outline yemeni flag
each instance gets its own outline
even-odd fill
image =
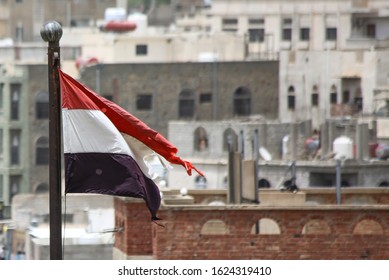
[[[62,112],[63,134],[65,165],[65,193],[95,193],[140,198],[144,199],[153,219],[157,219],[157,212],[160,206],[161,199],[159,189],[152,179],[147,165],[143,158],[157,153],[170,163],[183,165],[190,176],[193,170],[204,176],[191,163],[176,156],[178,150],[161,135],[114,103],[98,95],[58,69],[59,73],[62,98]]]

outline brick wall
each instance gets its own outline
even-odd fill
[[[117,200],[115,206],[122,211],[116,210],[117,220],[123,219],[127,221],[124,225],[124,231],[116,235],[117,239],[115,244],[115,248],[128,254],[150,252],[155,259],[389,259],[389,207],[384,205],[366,206],[337,206],[333,205],[290,207],[272,207],[241,205],[220,207],[200,206],[163,206],[159,213],[163,227],[151,223],[149,217],[125,218],[127,216],[133,216],[136,210],[144,211],[145,207],[143,203],[134,204],[130,201]]]

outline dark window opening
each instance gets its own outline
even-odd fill
[[[375,39],[376,37],[376,25],[374,24],[367,24],[366,29],[366,34],[368,38],[370,38]]]
[[[11,130],[10,133],[10,142],[11,150],[10,161],[11,165],[19,165],[20,163],[20,131],[18,130]]]
[[[311,102],[312,106],[313,106],[317,107],[319,104],[319,94],[317,93],[312,93],[311,98]]]
[[[136,55],[147,55],[148,53],[148,46],[143,44],[139,45],[136,45]]]
[[[342,99],[342,103],[344,104],[348,104],[350,100],[350,91],[348,90],[344,90],[343,92]]]
[[[211,103],[212,101],[212,93],[201,93],[200,96],[200,103]]]
[[[337,28],[326,28],[326,40],[329,41],[336,41],[337,37]]]
[[[21,84],[11,84],[10,88],[11,90],[11,120],[18,120],[19,118],[19,113],[20,107],[19,109],[20,104],[21,86]]]
[[[288,89],[287,104],[287,108],[290,110],[294,110],[295,108],[295,90],[293,86],[290,86]]]
[[[39,119],[48,119],[49,115],[49,94],[46,92],[39,92],[36,98],[36,118]]]
[[[40,138],[39,138],[36,144],[36,164],[39,165],[48,165],[49,163],[49,141],[47,137],[42,137]]]
[[[253,28],[248,30],[249,38],[249,42],[263,42],[264,40],[264,33],[265,35],[264,29],[260,28],[256,29],[254,29]]]
[[[310,29],[308,28],[301,28],[300,31],[300,40],[303,41],[309,41],[310,37]]]
[[[244,87],[239,87],[234,93],[234,115],[239,116],[247,116],[251,114],[251,93],[248,89]]]
[[[137,110],[151,110],[152,108],[152,95],[150,94],[138,94],[136,102]]]
[[[194,117],[195,111],[195,102],[194,95],[193,91],[189,89],[185,89],[180,93],[179,102],[179,117],[184,118],[190,118]]]

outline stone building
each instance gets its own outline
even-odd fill
[[[10,205],[13,196],[18,193],[35,192],[48,192],[48,167],[49,159],[48,152],[49,148],[48,135],[48,86],[46,81],[42,81],[42,77],[47,77],[47,66],[38,64],[36,65],[10,65],[1,67],[2,74],[0,77],[0,109],[2,113],[0,119],[1,148],[0,177],[0,197],[4,202],[5,205]]]
[[[258,115],[271,119],[276,119],[278,110],[278,61],[241,61],[235,62],[181,63],[116,64],[108,64],[91,66],[82,71],[80,80],[91,89],[112,100],[156,130],[167,137],[168,120],[187,120],[189,126],[192,121],[209,120],[217,120],[243,118]]]

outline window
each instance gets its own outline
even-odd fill
[[[251,93],[247,88],[243,87],[239,87],[234,93],[234,115],[239,116],[247,116],[251,114]]]
[[[263,28],[259,28],[253,29],[255,28],[251,28],[248,30],[249,38],[249,42],[263,42],[264,40],[264,30]]]
[[[375,39],[376,37],[376,25],[374,24],[367,24],[366,29],[366,34],[368,38],[370,38]]]
[[[10,201],[12,201],[12,197],[20,192],[21,185],[21,181],[22,177],[21,175],[11,175],[9,179],[9,181],[10,189],[9,187],[10,193]]]
[[[3,129],[0,129],[0,159],[2,159],[3,155]]]
[[[4,88],[4,83],[0,83],[0,109],[2,112],[3,108],[3,104]]]
[[[291,41],[292,39],[292,19],[290,18],[285,18],[284,20],[283,18],[282,33],[282,40],[285,41]]]
[[[136,102],[137,110],[151,110],[152,108],[152,95],[150,94],[138,94],[137,97]]]
[[[20,100],[21,88],[21,84],[12,84],[10,85],[11,93],[11,120],[18,120],[19,118],[19,112]]]
[[[290,110],[295,110],[295,90],[293,86],[290,86],[288,89],[287,107]]]
[[[211,103],[212,101],[212,93],[206,92],[208,93],[201,93],[200,96],[200,103]]]
[[[148,46],[143,44],[139,44],[141,45],[136,45],[136,55],[139,56],[147,55],[148,53]]]
[[[300,31],[300,40],[303,41],[309,41],[310,37],[310,28],[301,28]]]
[[[337,91],[335,86],[334,85],[331,87],[330,98],[330,104],[337,104]]]
[[[189,118],[194,117],[195,109],[195,103],[194,94],[192,90],[188,89],[184,89],[180,94],[179,99],[179,117],[184,118]]]
[[[263,18],[250,18],[249,21],[249,25],[263,25],[265,21]]]
[[[222,30],[228,32],[236,32],[238,27],[238,19],[234,18],[223,18],[222,21]]]
[[[194,132],[194,149],[197,151],[204,151],[208,149],[208,138],[206,130],[202,127],[198,127]]]
[[[206,189],[207,187],[207,181],[205,177],[197,175],[195,179],[195,188],[200,189]]]
[[[4,197],[4,193],[2,192],[4,192],[3,183],[3,175],[0,175],[0,201],[2,201]],[[0,219],[2,219],[5,217],[2,217],[2,212],[3,208],[1,202],[0,203]],[[1,229],[0,232],[1,234]]]
[[[103,95],[104,98],[108,100],[113,102],[113,98],[114,100],[113,95],[107,94],[109,95]]]
[[[11,130],[10,133],[10,144],[11,150],[10,161],[11,165],[19,165],[20,163],[20,130]]]
[[[317,107],[319,104],[319,97],[318,88],[315,84],[315,86],[313,86],[311,98],[311,105]]]
[[[49,141],[47,137],[41,137],[37,140],[36,145],[36,164],[39,165],[48,165],[49,163]]]
[[[348,104],[350,100],[350,91],[348,90],[344,90],[343,92],[342,99],[342,103],[344,104]]]
[[[49,115],[49,95],[47,92],[41,91],[43,92],[39,92],[36,97],[36,118],[39,119],[48,119]]]
[[[327,28],[326,31],[326,40],[329,41],[336,41],[337,39],[337,28]]]

